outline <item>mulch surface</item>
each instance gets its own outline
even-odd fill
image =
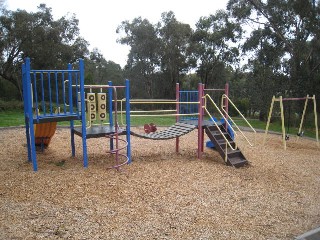
[[[314,141],[303,138],[296,142],[292,137],[287,143],[287,151],[283,150],[280,136],[269,134],[266,146],[262,145],[263,134],[257,134],[257,143],[255,147],[249,147],[239,138],[239,145],[250,164],[238,169],[226,166],[217,152],[206,148],[201,160],[197,159],[197,129],[180,138],[180,152],[175,154],[175,140],[155,141],[132,137],[132,164],[123,166],[120,171],[107,168],[114,164],[114,156],[106,153],[109,147],[109,140],[105,138],[88,139],[89,168],[83,168],[82,157],[81,138],[76,135],[76,158],[71,158],[70,134],[68,129],[58,128],[49,146],[44,152],[37,151],[39,172],[33,172],[31,163],[27,163],[27,151],[24,127],[0,130],[0,223],[0,239],[235,239],[291,239],[307,231],[320,226],[320,149]],[[142,132],[144,128],[135,128],[134,131]]]

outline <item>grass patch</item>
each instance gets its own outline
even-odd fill
[[[0,111],[0,127],[21,126],[25,126],[24,118],[24,114],[23,110],[15,109],[17,110],[12,110]],[[174,116],[156,117],[150,115],[143,117],[131,117],[131,126],[142,126],[147,123],[148,124],[153,123],[157,126],[171,126],[176,121]],[[259,121],[258,119],[248,119],[249,123],[256,129],[260,129],[264,130],[266,127],[266,122]],[[282,131],[281,124],[278,120],[275,122],[271,123],[269,127],[269,131],[280,132]],[[315,138],[315,131],[314,127],[312,127],[303,129],[304,133],[304,136]],[[238,126],[242,126],[246,127],[248,126],[243,119],[239,118],[234,118],[235,122]],[[298,128],[290,127],[289,132],[290,135],[296,135],[298,132]],[[120,125],[123,123],[125,124],[125,115],[122,116],[118,115],[118,121]],[[71,124],[67,122],[59,122],[57,126],[68,126]],[[79,121],[75,121],[74,124],[79,125],[82,123]],[[101,121],[95,121],[95,124],[99,124]],[[285,130],[287,131],[287,127]]]
[[[24,114],[23,110],[8,110],[6,111],[0,111],[0,127],[19,126],[25,125]]]

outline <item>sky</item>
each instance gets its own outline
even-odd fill
[[[178,21],[188,24],[193,28],[200,17],[207,16],[214,13],[219,9],[226,9],[227,0],[202,0],[192,1],[166,0],[159,1],[145,0],[138,0],[134,1],[130,0],[117,0],[113,1],[99,0],[84,1],[78,0],[5,0],[6,8],[14,11],[18,9],[23,9],[29,12],[36,12],[38,7],[41,3],[45,3],[48,7],[52,8],[52,13],[55,20],[68,14],[75,14],[79,22],[80,35],[90,43],[89,49],[98,48],[106,60],[114,61],[123,67],[126,63],[129,47],[116,42],[121,37],[116,32],[117,27],[125,20],[131,21],[135,18],[140,17],[148,19],[153,25],[161,20],[161,13],[166,12],[173,11]]]

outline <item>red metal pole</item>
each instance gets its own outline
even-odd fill
[[[176,83],[176,113],[179,114],[179,108],[180,96],[180,92],[179,83]],[[176,151],[178,154],[179,150],[179,137],[176,137]],[[176,115],[176,122],[179,122],[179,115]]]
[[[202,152],[203,146],[203,132],[202,128],[203,118],[203,85],[204,84],[200,83],[198,85],[198,96],[199,106],[198,113],[199,111],[198,124],[198,150],[197,155],[198,159],[201,159]]]

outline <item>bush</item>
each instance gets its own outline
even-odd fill
[[[0,99],[0,111],[17,110],[23,110],[24,108],[23,102],[21,101],[15,100],[9,101],[5,101]]]

